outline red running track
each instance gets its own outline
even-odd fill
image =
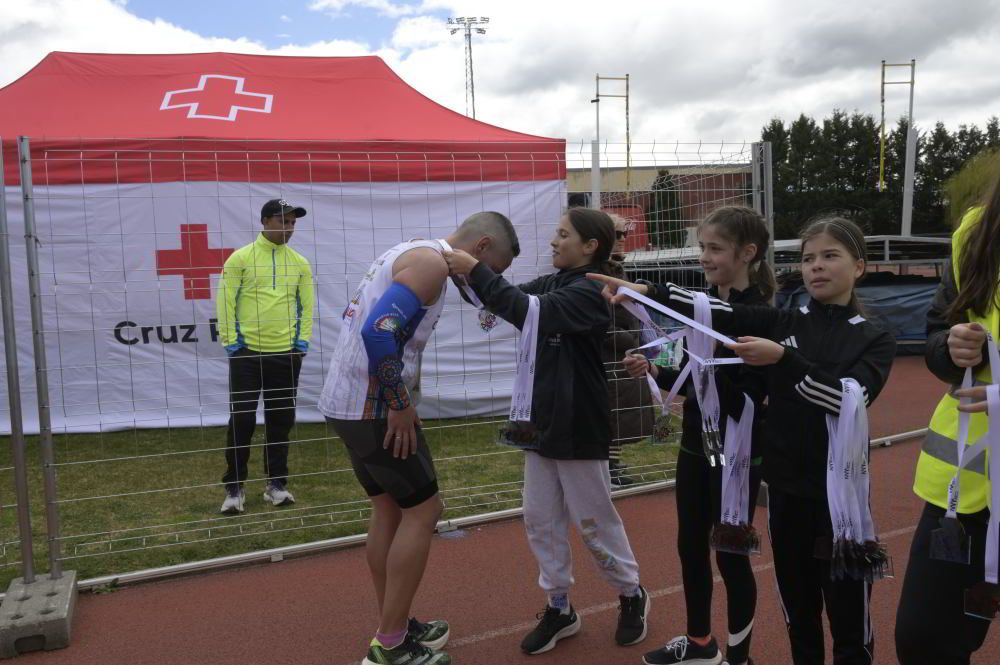
[[[349,665],[360,661],[377,620],[362,548],[123,589],[112,594],[81,596],[72,646],[64,651],[27,654],[18,660],[26,665]],[[583,631],[548,654],[528,658],[520,654],[517,645],[545,601],[536,584],[537,573],[519,519],[471,529],[435,539],[428,570],[414,611],[423,618],[443,616],[452,622],[451,653],[457,663],[472,665],[571,663],[582,665],[639,664],[643,653],[685,630],[679,565],[675,551],[676,516],[673,493],[665,492],[622,500],[618,504],[653,599],[649,635],[645,643],[629,648],[616,647],[612,639],[617,613],[615,594],[600,579],[578,539],[574,539],[577,583],[571,599],[585,621]],[[873,452],[873,501],[876,523],[895,560],[896,578],[877,582],[871,611],[876,625],[876,664],[896,663],[893,642],[894,616],[913,528],[921,507],[910,488],[920,441],[910,441]],[[902,358],[896,363],[889,385],[871,412],[873,437],[924,427],[943,387],[924,370],[922,358]],[[788,644],[774,587],[771,555],[766,543],[762,555],[754,559],[760,593],[752,654],[759,665],[790,663]],[[1000,630],[993,631],[974,663],[1000,663]],[[714,615],[716,633],[725,635],[724,593],[717,579]],[[764,532],[763,511],[758,511],[757,528]]]

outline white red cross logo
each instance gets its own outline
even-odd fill
[[[245,78],[214,74],[207,74],[201,76],[197,87],[170,91],[165,93],[160,110],[187,108],[187,118],[235,121],[239,111],[271,113],[273,95],[244,91]]]

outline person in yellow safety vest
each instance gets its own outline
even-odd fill
[[[969,663],[972,654],[984,643],[991,621],[966,614],[966,591],[983,584],[985,572],[984,560],[989,514],[990,481],[986,475],[986,454],[961,459],[963,469],[958,472],[959,397],[983,398],[985,387],[945,394],[934,411],[917,465],[914,490],[926,503],[914,534],[897,615],[895,638],[900,665]],[[928,313],[926,365],[938,378],[957,387],[962,381],[966,368],[973,368],[977,385],[992,383],[986,344],[988,331],[996,339],[1000,338],[1000,308],[997,303],[1000,280],[1000,178],[983,204],[966,212],[952,238],[952,255]],[[973,412],[969,419],[967,446],[972,446],[987,432],[988,422],[984,405],[962,406],[960,410]],[[950,482],[959,472],[958,497],[948,491]],[[951,501],[956,510],[954,519],[945,514]]]
[[[235,251],[225,263],[217,295],[217,315],[220,339],[229,357],[230,415],[226,440],[226,471],[222,480],[226,487],[226,496],[220,512],[229,515],[243,513],[245,501],[243,484],[246,480],[251,438],[255,428],[258,401],[263,393],[265,426],[264,472],[267,480],[263,500],[277,507],[294,503],[294,497],[286,488],[288,473],[288,437],[295,420],[295,401],[299,374],[312,332],[314,293],[312,270],[307,260],[288,246],[297,219],[307,215],[304,208],[291,205],[281,198],[265,203],[261,211],[262,231],[255,241]]]

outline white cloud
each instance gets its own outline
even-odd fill
[[[374,10],[381,15],[393,18],[412,15],[420,11],[420,7],[384,0],[315,0],[309,5],[309,9],[316,11],[324,11],[336,16],[343,13],[345,9],[352,6]]]
[[[281,22],[290,23],[292,22],[292,18],[286,15],[282,14],[279,18]]]
[[[415,16],[401,19],[397,24],[390,41],[394,48],[405,49],[418,49],[438,46],[453,39],[449,34],[449,30],[445,21],[431,16]]]
[[[801,112],[820,118],[836,108],[879,114],[879,62],[917,59],[915,113],[918,124],[925,129],[940,119],[953,127],[960,123],[983,123],[1000,109],[1000,73],[994,47],[1000,40],[1000,1],[968,0],[959,12],[936,0],[816,0],[810,3],[782,0],[742,3],[708,0],[698,4],[634,0],[610,11],[606,2],[551,3],[534,0],[424,0],[419,5],[387,0],[315,0],[311,8],[334,13],[364,6],[396,20],[395,29],[384,45],[340,40],[268,48],[254,41],[203,36],[161,20],[139,19],[114,0],[32,0],[16,3],[0,2],[0,83],[7,83],[28,70],[51,50],[138,52],[226,51],[321,56],[377,54],[419,91],[461,113],[465,109],[463,39],[449,35],[441,16],[490,16],[486,34],[473,36],[478,119],[529,133],[589,140],[594,126],[594,74],[631,74],[632,140],[696,139],[754,140],[771,116],[791,121]],[[622,100],[608,99],[601,103],[602,137],[616,142],[625,139]],[[906,88],[898,85],[888,91],[887,117],[893,120],[906,112]]]

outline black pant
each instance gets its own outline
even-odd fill
[[[687,633],[699,637],[711,634],[711,607],[713,587],[713,574],[711,564],[710,536],[713,525],[721,519],[721,469],[711,467],[706,457],[682,451],[678,455],[676,474],[676,499],[678,515],[678,550],[680,556],[687,614]],[[728,552],[716,551],[716,561],[726,587],[729,633],[738,636],[750,626],[755,614],[757,594],[755,579],[749,557]],[[748,631],[744,638],[727,650],[727,661],[734,663],[746,662],[749,652],[751,635]],[[759,467],[751,467],[750,474],[749,520],[751,524],[760,484]]]
[[[815,557],[818,539],[824,539],[828,550],[832,530],[827,501],[789,495],[769,486],[769,528],[779,595],[785,615],[794,665],[823,665],[825,654],[822,614],[825,607],[833,640],[833,665],[869,665],[873,662],[874,640],[869,611],[871,588],[867,582],[852,579],[831,580],[829,561]]]
[[[985,510],[971,515],[958,515],[971,539],[971,558],[969,566],[932,559],[929,555],[931,532],[939,527],[939,520],[945,513],[944,509],[926,503],[914,535],[897,613],[895,637],[898,661],[903,665],[931,663],[935,665],[968,665],[971,655],[984,644],[991,622],[964,614],[964,591],[985,579],[984,558],[989,511]]]
[[[264,401],[265,437],[264,473],[269,480],[287,482],[288,435],[295,422],[295,401],[298,378],[303,355],[297,352],[262,353],[241,349],[229,358],[230,415],[227,432],[226,455],[227,468],[222,480],[229,486],[246,480],[251,440],[255,429],[258,401],[262,393]]]

